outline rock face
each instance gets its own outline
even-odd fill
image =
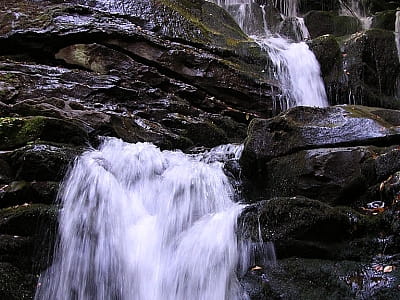
[[[400,130],[398,121],[400,116],[398,111],[356,106],[338,106],[327,108],[312,108],[300,107],[292,109],[274,118],[265,120],[261,119],[253,119],[250,125],[241,161],[244,173],[255,181],[261,189],[263,197],[301,195],[337,204],[347,202],[346,198],[351,198],[351,202],[355,202],[365,193],[369,186],[374,184],[393,173],[399,166],[396,160],[398,150],[390,146],[399,144]],[[388,168],[388,165],[381,164],[381,157],[391,158],[391,163],[394,168]]]

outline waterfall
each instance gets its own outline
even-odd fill
[[[324,107],[328,106],[327,98],[324,84],[321,77],[321,73],[319,64],[315,56],[306,43],[302,40],[309,37],[308,30],[307,30],[303,19],[297,16],[298,6],[297,0],[275,0],[274,4],[281,11],[283,19],[291,23],[296,40],[300,40],[300,42],[295,42],[284,36],[271,32],[267,25],[267,14],[265,5],[255,5],[254,1],[250,0],[215,0],[214,2],[226,9],[236,20],[244,32],[253,38],[270,57],[273,65],[267,67],[267,72],[280,83],[282,92],[275,100],[275,107],[279,106],[279,110],[285,110],[294,106],[313,106]],[[247,14],[254,13],[255,7],[261,11],[263,18],[259,25],[248,27],[244,20],[251,20],[255,18]]]
[[[366,30],[370,28],[372,23],[372,17],[367,14],[369,14],[368,10],[360,0],[340,0],[340,14],[346,16],[352,16],[358,19],[359,20],[361,24],[363,29]]]
[[[199,300],[244,299],[236,274],[240,257],[244,255],[237,250],[242,247],[236,236],[236,219],[244,206],[233,201],[234,190],[223,170],[223,161],[239,158],[243,146],[226,145],[218,147],[206,153],[189,155],[176,151],[161,151],[150,143],[129,144],[114,138],[104,140],[99,150],[89,150],[76,160],[65,181],[60,195],[62,207],[59,220],[59,230],[60,236],[53,264],[40,278],[35,299],[108,300],[112,299],[129,300],[181,300],[194,299]]]

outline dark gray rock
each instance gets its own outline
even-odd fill
[[[251,173],[258,169],[257,166],[273,158],[285,155],[306,149],[364,145],[372,144],[377,145],[385,145],[398,142],[400,137],[400,128],[395,124],[390,124],[390,119],[386,120],[374,113],[374,109],[360,106],[338,106],[326,108],[296,107],[271,119],[254,119],[250,124],[244,150],[241,161],[246,172]],[[399,114],[396,110],[391,112]]]

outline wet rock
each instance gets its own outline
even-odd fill
[[[393,36],[393,32],[379,29],[372,29],[365,32],[353,35],[344,41],[343,46],[345,80],[342,80],[342,85],[338,87],[337,96],[340,100],[340,103],[352,103],[378,107],[393,108],[398,109],[400,105],[397,99],[397,84],[400,67],[396,45]]]
[[[7,263],[0,262],[0,298],[3,299],[15,300],[28,299],[32,299],[34,295],[33,291],[35,283],[34,279],[32,277],[27,279],[25,275],[19,270],[11,264]]]
[[[29,117],[25,118],[0,118],[0,150],[13,149],[31,142],[38,140],[62,143],[67,143],[75,145],[84,145],[88,140],[88,131],[81,127],[71,122],[52,118],[42,117]]]
[[[222,144],[226,144],[228,140],[226,135],[224,131],[220,129],[211,122],[204,123],[194,123],[189,125],[183,135],[190,139],[195,143],[193,144],[198,146],[203,145],[207,147],[214,147]]]
[[[259,236],[258,228],[260,228],[262,237],[264,241],[275,241],[292,239],[296,240],[311,241],[316,241],[330,243],[344,240],[353,234],[354,228],[350,217],[349,219],[350,209],[347,211],[332,207],[319,201],[313,200],[303,197],[281,197],[262,201],[252,205],[245,209],[239,219],[239,224],[243,224],[242,230],[244,235],[252,240],[257,241]]]
[[[386,11],[380,12],[374,15],[371,26],[373,28],[377,28],[387,30],[395,31],[396,11],[397,10],[392,10],[390,11]]]
[[[309,31],[311,38],[315,38],[327,34],[332,34],[336,36],[341,36],[355,33],[361,29],[361,25],[359,21],[355,17],[345,16],[339,16],[331,12],[325,11],[310,11],[304,16],[304,20],[307,27]]]
[[[337,11],[340,7],[340,2],[337,0],[324,0],[320,1],[316,0],[300,0],[299,2],[299,6],[300,12],[304,13],[308,12],[312,10],[319,11],[323,10],[328,11]]]
[[[39,203],[50,204],[55,202],[58,189],[58,182],[39,182],[13,181],[8,184],[0,186],[0,208],[3,208],[12,206],[21,205],[27,203]]]
[[[33,204],[29,205],[23,205],[10,208],[0,209],[0,233],[15,236],[33,236],[40,232],[42,224],[43,225],[50,227],[56,224],[57,216],[57,211],[54,206],[38,204]]]
[[[359,262],[351,261],[333,261],[327,260],[307,259],[292,258],[279,261],[277,266],[273,266],[260,271],[249,271],[242,280],[243,285],[251,283],[258,288],[258,293],[251,295],[250,299],[374,299],[396,299],[398,294],[398,280],[394,274],[379,272],[375,271],[371,265],[367,266]]]
[[[9,162],[11,166],[15,171],[15,179],[18,180],[35,181],[33,180],[42,181],[52,181],[56,180],[58,181],[62,179],[69,165],[77,155],[84,151],[82,148],[75,148],[59,145],[33,144],[35,145],[29,145],[25,147],[17,149],[10,154]]]
[[[301,151],[293,154],[273,159],[265,165],[266,173],[262,180],[264,181],[262,185],[265,189],[263,191],[267,197],[282,196],[303,195],[315,199],[319,199],[336,205],[341,204],[351,205],[364,193],[374,178],[374,174],[369,174],[368,164],[364,165],[365,161],[375,153],[370,149],[366,147],[355,147],[353,148],[330,148]]]
[[[5,184],[10,182],[10,180],[11,182],[14,175],[10,166],[4,159],[0,158],[0,184]]]
[[[32,202],[33,199],[37,198],[37,196],[29,183],[24,181],[14,181],[9,184],[2,186],[0,190],[0,208],[18,205],[26,203]]]
[[[390,123],[390,119],[386,120],[374,114],[374,109],[358,106],[336,106],[338,107],[320,108],[300,107],[294,108],[273,118],[265,120],[259,119],[253,119],[249,127],[241,162],[247,174],[254,174],[264,163],[270,159],[305,149],[364,145],[368,144],[381,145],[386,145],[397,142],[400,136],[398,126]]]
[[[383,0],[368,0],[366,1],[365,1],[368,6],[368,7],[371,12],[372,13],[381,12],[387,10],[393,10],[400,6],[400,2],[399,1]]]
[[[321,69],[321,74],[324,81],[328,98],[328,102],[332,105],[339,104],[338,94],[337,92],[339,88],[345,80],[345,75],[343,71],[343,64],[342,53],[338,42],[336,37],[332,35],[323,35],[308,42],[308,45],[315,55],[320,65]]]

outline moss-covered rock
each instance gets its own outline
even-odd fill
[[[400,108],[400,103],[397,97],[397,83],[399,79],[400,67],[394,36],[392,31],[377,29],[372,29],[362,33],[353,35],[344,41],[343,46],[345,80],[342,80],[342,84],[338,87],[337,96],[342,103],[352,103],[378,107],[393,108]]]
[[[327,34],[332,34],[336,36],[341,36],[351,34],[356,32],[361,29],[361,25],[359,21],[355,17],[347,16],[339,16],[333,12],[325,11],[310,11],[304,16],[304,20],[312,38],[315,38]]]
[[[337,106],[326,108],[296,107],[271,119],[253,119],[250,124],[243,154],[241,160],[245,171],[253,175],[258,168],[256,161],[261,163],[280,156],[306,149],[312,149],[324,147],[355,146],[369,144],[387,144],[400,138],[400,127],[374,114],[374,109],[360,106]]]
[[[42,117],[38,117],[16,118],[0,118],[0,150],[4,150],[16,148],[38,140],[72,144],[77,145],[84,145],[88,140],[88,132],[83,128],[71,122],[58,119]]]
[[[386,30],[395,31],[396,10],[389,10],[391,11],[386,11],[380,12],[374,15],[371,26],[373,28],[377,28]]]
[[[15,171],[15,180],[36,181],[60,181],[64,176],[70,163],[72,162],[77,155],[83,152],[83,148],[76,148],[59,145],[36,144],[30,145],[15,150],[9,154],[9,162],[11,166]]]

